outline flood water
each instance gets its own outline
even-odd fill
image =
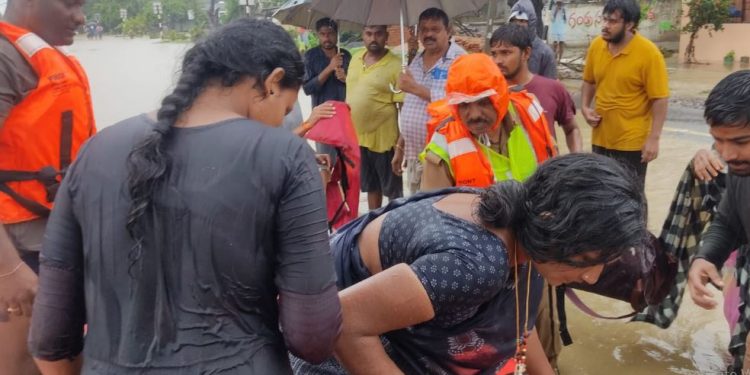
[[[699,374],[720,373],[729,359],[727,351],[729,332],[721,310],[706,311],[694,306],[687,295],[676,322],[666,331],[644,323],[612,322],[589,318],[568,303],[569,327],[575,343],[563,350],[560,361],[561,374]],[[172,85],[183,53],[189,48],[188,44],[162,43],[156,40],[109,38],[100,41],[78,40],[72,49],[78,56],[89,74],[96,117],[100,129],[131,116],[156,109],[160,100],[169,90]],[[675,187],[684,167],[698,148],[709,146],[711,141],[700,117],[702,111],[689,101],[672,107],[662,141],[660,157],[649,166],[647,189],[649,201],[650,228],[658,233],[669,206]],[[697,70],[681,68],[672,71],[671,89],[686,98],[700,100],[727,71]],[[596,310],[603,314],[620,315],[628,312],[628,306],[598,296],[584,295],[584,299]],[[590,142],[590,130],[579,117],[585,145]],[[309,113],[310,105],[304,94],[300,94],[304,114]]]

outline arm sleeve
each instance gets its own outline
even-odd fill
[[[314,95],[319,93],[322,88],[322,84],[318,81],[319,70],[315,68],[313,59],[312,54],[309,52],[305,54],[305,82],[303,86],[303,90],[306,95]]]
[[[575,104],[571,96],[562,84],[557,86],[557,90],[559,90],[559,98],[561,98],[560,103],[557,108],[557,112],[555,115],[555,121],[561,126],[568,123],[575,118],[576,112]]]
[[[29,339],[29,348],[32,355],[43,360],[54,361],[75,358],[83,349],[83,327],[86,321],[84,289],[83,251],[81,227],[73,211],[71,187],[75,178],[75,166],[63,181],[56,196],[55,205],[47,225],[40,260],[40,269],[38,289],[34,304]]]
[[[442,252],[425,255],[419,258],[410,265],[424,287],[432,303],[437,318],[456,312],[466,312],[477,308],[495,296],[502,286],[501,280],[507,279],[507,267],[497,268],[505,259],[490,259],[498,255],[490,255],[482,257],[466,250],[480,245],[466,241],[461,247],[452,248]]]
[[[327,215],[322,183],[314,157],[309,147],[300,139],[295,139],[296,150],[291,150],[287,159],[289,169],[283,185],[285,189],[278,205],[275,225],[278,247],[275,283],[280,291],[279,304],[279,320],[287,346],[292,353],[310,362],[319,362],[332,355],[335,341],[340,331],[342,321],[340,304],[335,283],[336,279],[327,235]]]
[[[660,51],[654,46],[651,57],[645,68],[644,75],[644,79],[646,83],[646,92],[650,100],[664,98],[669,96],[668,74],[667,71],[665,61]]]
[[[583,81],[588,83],[595,84],[596,82],[594,74],[594,66],[593,68],[594,62],[594,50],[598,45],[596,38],[591,44],[588,49],[586,56],[583,73],[583,78],[582,76]]]
[[[739,246],[742,241],[742,230],[739,226],[740,221],[736,206],[731,195],[732,191],[727,189],[721,201],[717,212],[703,236],[701,241],[700,246],[695,258],[703,258],[711,262],[716,265],[717,269],[721,269],[732,250]]]

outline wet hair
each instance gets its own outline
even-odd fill
[[[386,25],[365,25],[363,28],[363,30],[368,28],[377,29],[381,30],[387,33],[388,31],[388,26]]]
[[[243,18],[234,21],[218,29],[194,45],[184,56],[180,75],[173,92],[165,97],[157,114],[157,122],[144,138],[134,146],[127,159],[127,185],[131,200],[130,208],[127,218],[127,230],[136,243],[130,261],[135,262],[140,256],[141,245],[146,227],[141,221],[148,211],[153,209],[152,200],[168,176],[171,162],[165,148],[173,126],[183,112],[189,109],[197,98],[208,85],[234,86],[244,78],[252,78],[262,95],[266,95],[262,85],[275,68],[282,68],[285,73],[279,85],[284,88],[298,89],[302,82],[304,69],[301,57],[291,37],[280,27],[269,21]]]
[[[610,15],[619,10],[624,21],[624,23],[633,22],[635,28],[640,23],[641,13],[640,5],[634,0],[608,0],[605,4],[602,14],[605,15]]]
[[[490,46],[494,46],[499,43],[517,47],[522,50],[522,51],[532,47],[533,39],[532,34],[529,33],[527,27],[511,23],[503,25],[493,32],[490,41]]]
[[[420,15],[418,19],[418,24],[425,20],[440,20],[443,24],[446,29],[450,29],[450,20],[447,14],[441,9],[432,7],[434,8],[429,8],[423,11]]]
[[[338,26],[337,22],[336,22],[330,18],[326,17],[325,17],[318,20],[315,25],[315,29],[318,33],[322,28],[326,27],[330,27],[333,31],[337,33],[338,31]]]
[[[739,127],[746,126],[750,126],[750,70],[740,70],[729,75],[723,79],[712,89],[705,102],[704,118],[711,127],[720,126],[734,126]]]
[[[551,159],[538,167],[536,172],[524,183],[509,181],[493,185],[482,192],[479,202],[475,209],[475,216],[485,224],[494,227],[512,229],[520,243],[534,261],[540,263],[553,262],[582,267],[606,263],[620,256],[631,248],[644,246],[647,242],[646,216],[647,208],[640,184],[634,173],[611,158],[595,154],[575,153]],[[585,254],[580,260],[571,258]]]

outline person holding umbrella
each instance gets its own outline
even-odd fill
[[[312,106],[315,107],[330,100],[345,101],[346,97],[346,75],[351,59],[351,55],[347,50],[338,48],[338,23],[327,16],[318,20],[314,26],[320,43],[318,47],[312,48],[304,54],[305,74],[305,82],[303,86],[304,93],[312,97]],[[333,146],[317,143],[317,152],[329,154],[331,160],[335,160],[336,152]]]
[[[419,190],[422,172],[422,166],[419,160],[419,153],[425,148],[427,137],[426,124],[430,118],[427,109],[428,103],[441,99],[445,96],[445,84],[448,77],[448,68],[458,56],[466,54],[465,50],[451,40],[452,30],[448,16],[443,10],[436,8],[430,8],[425,10],[420,14],[418,24],[418,34],[421,42],[424,47],[424,51],[413,59],[406,72],[402,74],[399,80],[399,88],[405,92],[404,103],[401,114],[401,133],[396,148],[392,164],[394,172],[399,175],[403,174],[402,165],[405,161],[409,193],[413,194]]]

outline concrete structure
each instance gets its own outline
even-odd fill
[[[676,49],[680,36],[678,29],[680,17],[680,1],[654,1],[649,4],[645,1],[641,1],[644,14],[638,29],[644,36],[663,47]],[[565,37],[567,45],[574,47],[586,47],[592,39],[601,34],[602,19],[601,15],[604,2],[572,2],[566,4],[567,12],[567,28]],[[550,11],[545,10],[545,23],[548,24],[551,17]]]
[[[707,30],[701,30],[695,40],[695,57],[698,62],[717,63],[722,62],[725,55],[731,51],[735,51],[735,64],[739,64],[740,58],[744,56],[750,56],[750,42],[747,40],[750,35],[750,0],[734,0],[734,7],[733,11],[736,16],[731,18],[729,23],[725,23],[722,31],[709,33]],[[683,33],[680,37],[679,52],[679,58],[681,62],[685,61],[684,54],[689,42],[690,34]],[[687,16],[682,19],[683,25],[688,22]],[[687,14],[686,8],[683,14]]]

